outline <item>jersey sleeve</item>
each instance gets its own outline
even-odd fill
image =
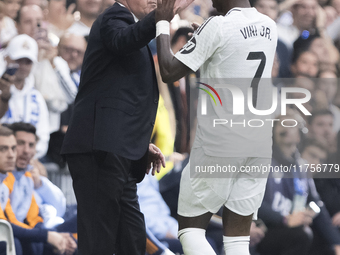
[[[202,66],[207,59],[212,56],[214,52],[218,49],[221,43],[221,37],[220,26],[218,22],[219,18],[217,17],[211,17],[196,30],[192,38],[184,45],[182,49],[175,54],[176,58],[195,72]]]

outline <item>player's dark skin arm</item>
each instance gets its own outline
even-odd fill
[[[170,35],[162,34],[157,37],[157,49],[160,71],[162,78],[163,82],[168,83],[176,81],[183,77],[187,74],[191,72],[191,69],[175,58],[170,49]],[[175,14],[181,9],[185,9],[193,0],[184,0],[180,1],[172,0],[164,0],[162,1],[158,0],[157,4],[157,8],[155,18],[156,23],[161,20],[166,20],[170,22]]]
[[[191,72],[191,69],[185,65],[176,58],[174,56],[170,50],[170,37],[169,35],[161,34],[161,35],[157,37],[157,48],[160,71],[163,82],[168,83],[173,82],[178,80],[186,75]]]

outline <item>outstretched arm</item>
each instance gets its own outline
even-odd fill
[[[191,69],[185,65],[176,58],[174,56],[170,49],[170,32],[169,23],[172,19],[175,13],[181,10],[186,8],[194,0],[182,0],[178,1],[174,0],[158,0],[156,13],[155,16],[156,26],[157,48],[160,71],[162,78],[163,82],[167,83],[175,81],[181,78],[190,72],[191,72]]]

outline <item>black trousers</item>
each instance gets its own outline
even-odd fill
[[[78,247],[80,255],[144,255],[146,247],[146,238],[144,216],[140,211],[137,194],[136,181],[130,174],[131,169],[133,166],[133,161],[108,152],[96,151],[97,152],[82,154],[72,154],[66,155],[67,161],[73,181],[73,186],[77,200],[78,212],[77,218],[78,242]]]

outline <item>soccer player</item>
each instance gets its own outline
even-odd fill
[[[193,36],[185,46],[174,56],[170,50],[169,23],[173,16],[172,10],[176,0],[164,0],[157,6],[156,25],[157,49],[161,73],[163,81],[167,83],[179,79],[191,71],[195,72],[200,68],[201,78],[210,79],[212,87],[215,80],[218,84],[223,79],[231,79],[241,84],[237,87],[231,84],[228,89],[222,88],[216,89],[221,99],[221,105],[215,106],[212,99],[206,101],[208,114],[198,113],[198,122],[195,140],[191,151],[190,162],[183,171],[181,182],[178,209],[179,231],[178,235],[186,255],[206,255],[215,254],[205,237],[205,230],[213,213],[216,213],[223,205],[224,247],[226,255],[232,254],[242,255],[249,254],[250,229],[252,218],[256,218],[257,211],[261,204],[266,183],[266,178],[258,178],[250,173],[239,173],[242,167],[269,165],[271,160],[272,130],[272,125],[264,124],[262,128],[255,128],[241,121],[253,115],[254,109],[250,110],[250,103],[255,109],[264,110],[271,108],[272,85],[262,80],[270,80],[277,40],[276,26],[273,20],[251,8],[249,0],[212,0],[214,8],[225,15],[210,18],[196,30]],[[205,167],[216,164],[223,166],[233,166],[237,171],[226,178],[203,178],[192,170],[193,165]],[[233,125],[212,125],[213,121],[225,117],[238,121]],[[248,109],[239,103],[238,108],[232,105],[239,102],[243,95],[251,96],[248,102]],[[199,102],[201,102],[205,92],[200,91]],[[235,93],[239,95],[232,99]],[[242,114],[232,114],[236,111]]]

